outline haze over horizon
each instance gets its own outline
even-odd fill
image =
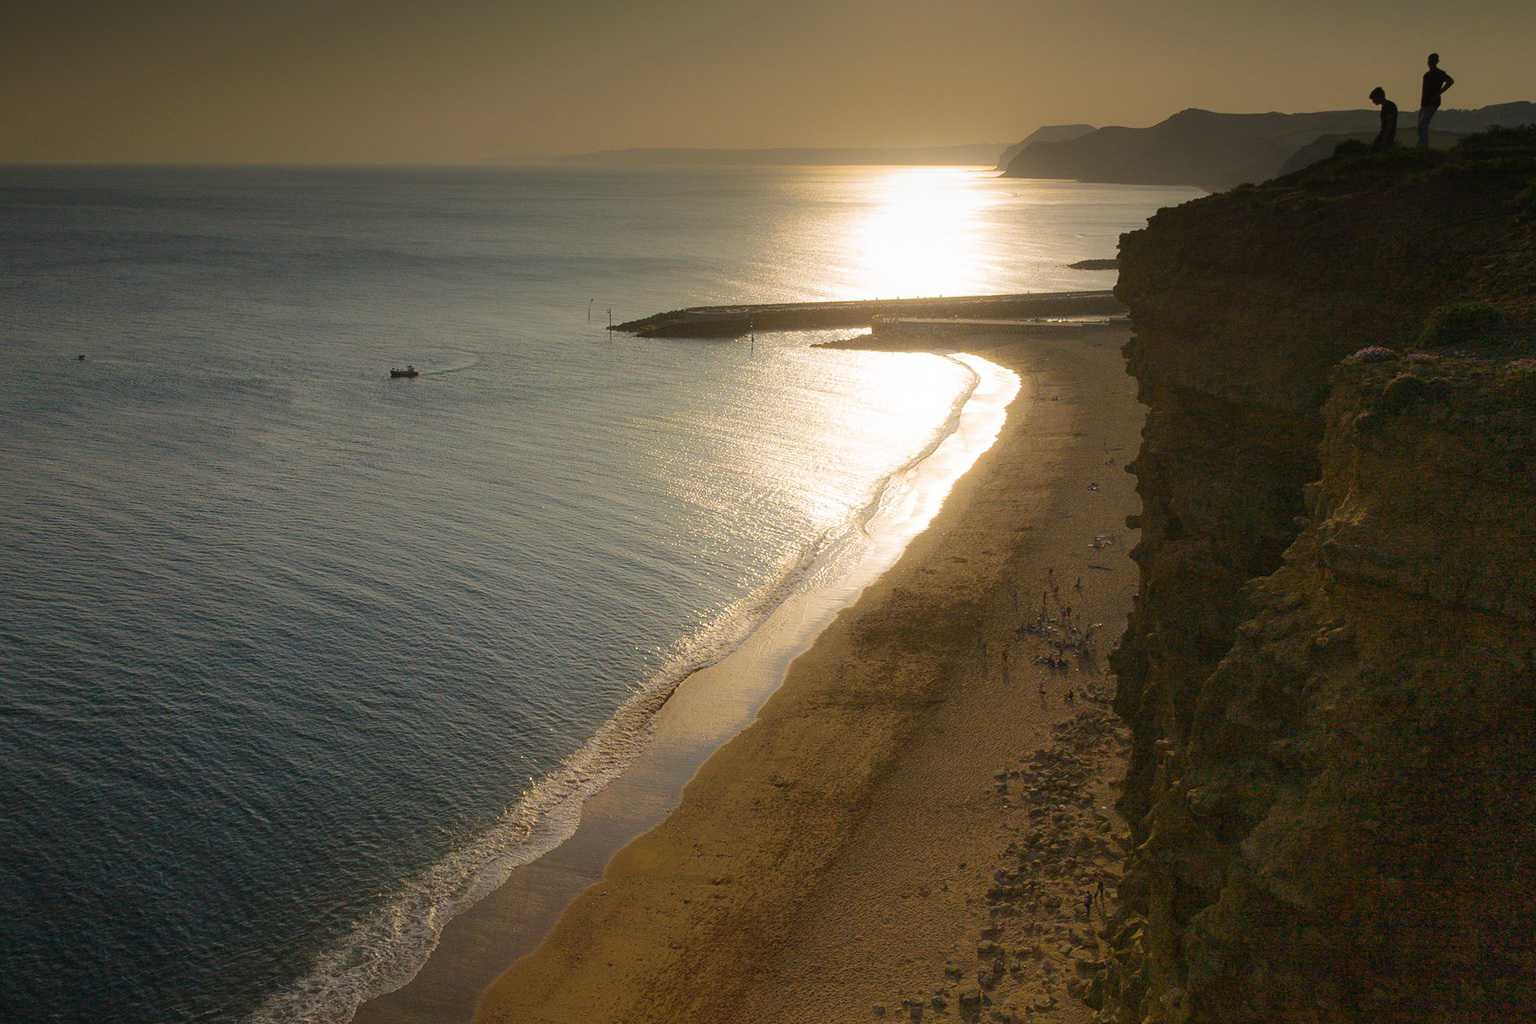
[[[1095,4],[836,0],[759,6],[686,0],[640,6],[614,2],[493,4],[482,0],[450,0],[432,9],[402,2],[309,4],[288,0],[216,10],[184,0],[156,0],[135,10],[92,0],[65,0],[0,16],[0,162],[468,164],[521,162],[554,155],[637,147],[757,148],[930,146],[1015,141],[1039,125],[1074,121],[1141,126],[1191,106],[1234,112],[1364,108],[1369,88],[1381,83],[1406,111],[1415,107],[1425,52],[1437,49],[1458,83],[1445,104],[1462,108],[1536,97],[1527,43],[1536,33],[1536,7],[1502,0],[1457,14],[1418,0],[1363,3],[1345,11],[1332,4],[1188,3],[1159,14],[1127,0]]]

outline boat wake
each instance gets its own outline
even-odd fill
[[[454,358],[445,362],[445,364],[419,368],[422,376],[437,376],[460,372],[479,366],[483,361],[482,354],[455,350],[437,350],[450,353]]]

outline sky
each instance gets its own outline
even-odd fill
[[[1077,122],[1142,126],[1191,106],[1226,111],[1296,111],[1367,107],[1370,87],[1381,83],[1405,110],[1414,109],[1425,55],[1434,48],[1457,83],[1445,106],[1466,107],[1536,97],[1536,3],[1474,0],[1150,2],[1134,0],[787,0],[774,4],[711,0],[533,0],[308,0],[23,0],[0,13],[0,162],[512,164],[567,153],[633,147],[899,146],[1015,141],[1041,124]]]

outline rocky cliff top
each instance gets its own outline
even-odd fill
[[[1212,347],[1185,345],[1158,355],[1157,375],[1203,391],[1291,410],[1317,406],[1328,369],[1354,350],[1373,344],[1396,347],[1414,344],[1432,310],[1449,301],[1484,301],[1499,307],[1514,322],[1529,322],[1536,310],[1536,129],[1490,131],[1444,153],[1402,149],[1380,153],[1349,146],[1341,156],[1258,186],[1242,187],[1158,212],[1144,230],[1122,236],[1118,297],[1135,311],[1137,324],[1164,333],[1228,338],[1231,343]]]

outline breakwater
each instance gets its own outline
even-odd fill
[[[1121,315],[1126,310],[1110,290],[1041,293],[731,305],[693,307],[665,312],[612,326],[612,330],[647,337],[729,338],[757,332],[869,326],[878,318],[957,318],[987,320],[1010,320],[1051,317]]]

